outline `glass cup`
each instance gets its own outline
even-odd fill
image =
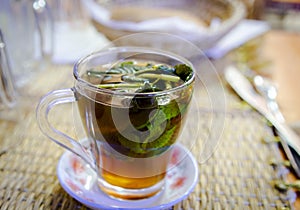
[[[168,165],[172,149],[183,128],[192,97],[195,78],[194,67],[188,60],[176,54],[162,50],[145,47],[138,47],[121,46],[113,47],[91,54],[77,62],[74,67],[75,84],[73,88],[53,91],[43,97],[37,108],[37,120],[42,132],[55,142],[79,156],[93,168],[98,176],[98,185],[102,191],[113,197],[124,199],[141,199],[153,196],[163,189]],[[82,126],[86,134],[88,145],[83,145],[82,141],[77,141],[53,128],[48,120],[48,113],[56,104],[71,102],[76,105],[80,114]],[[171,67],[184,66],[185,75],[177,76],[166,74],[161,65]],[[133,61],[144,65],[142,69],[130,66]],[[150,66],[163,70],[153,73],[153,69],[149,70]],[[128,72],[133,71],[129,74],[124,74],[123,70]],[[125,68],[116,72],[120,66]],[[125,80],[130,82],[123,84]]]

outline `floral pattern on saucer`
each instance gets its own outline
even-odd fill
[[[97,179],[96,173],[83,161],[77,156],[69,152],[65,152],[60,159],[57,168],[57,174],[61,185],[67,193],[80,202],[89,207],[95,209],[122,209],[126,210],[133,209],[161,209],[170,207],[181,201],[187,197],[189,193],[191,193],[197,183],[198,175],[198,170],[197,163],[189,151],[181,145],[176,145],[173,151],[166,178],[166,184],[164,190],[151,198],[133,201],[119,200],[108,196],[99,189],[98,188],[96,183]]]

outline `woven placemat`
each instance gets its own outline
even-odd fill
[[[281,165],[282,160],[277,143],[267,143],[263,139],[272,142],[275,138],[265,119],[243,102],[227,88],[226,93],[228,108],[225,118],[225,125],[221,139],[216,150],[210,159],[199,165],[199,181],[194,190],[185,200],[171,208],[176,209],[292,209],[293,195],[292,191],[279,192],[272,183],[277,180],[285,181],[288,169]],[[87,209],[66,193],[60,185],[56,175],[56,168],[58,161],[64,150],[40,133],[35,116],[35,107],[40,96],[48,90],[59,86],[54,82],[49,85],[49,81],[56,80],[55,76],[58,72],[68,77],[70,73],[57,68],[43,79],[48,83],[34,83],[27,90],[31,90],[31,95],[27,93],[27,107],[15,122],[2,120],[0,124],[0,146],[1,150],[0,157],[0,209]],[[51,120],[55,126],[71,135],[76,135],[72,118],[72,109],[62,105],[53,111]],[[204,109],[200,109],[201,117],[200,123],[204,133],[208,132],[207,119],[211,117],[211,113]],[[200,156],[201,144],[195,144],[192,151],[196,159]],[[60,87],[70,87],[73,81],[60,79]],[[277,162],[277,166],[270,164],[270,160]],[[218,117],[218,113],[214,113],[214,117]]]

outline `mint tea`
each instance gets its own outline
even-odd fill
[[[96,87],[100,91],[87,93],[78,89],[77,94],[78,106],[85,129],[90,138],[94,139],[99,148],[98,167],[98,172],[104,180],[99,183],[101,190],[113,196],[128,199],[137,199],[151,196],[160,190],[165,176],[172,146],[176,142],[184,122],[193,90],[194,72],[191,66],[178,62],[173,65],[155,60],[141,59],[139,55],[133,58],[129,58],[113,63],[93,67],[85,71],[81,78],[92,87]],[[116,186],[132,190],[144,188],[158,188],[147,195],[115,193],[112,186]]]

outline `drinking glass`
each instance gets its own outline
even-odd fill
[[[37,118],[39,126],[43,133],[56,143],[79,156],[94,169],[98,176],[98,185],[101,190],[111,196],[123,199],[141,199],[153,196],[163,189],[168,165],[172,148],[181,132],[185,122],[193,92],[195,73],[193,65],[186,59],[176,54],[163,50],[147,47],[118,46],[120,47],[108,47],[85,57],[75,64],[73,72],[75,83],[73,88],[53,91],[43,97],[37,108]],[[55,105],[71,102],[75,104],[80,114],[81,122],[87,137],[84,142],[75,140],[54,128],[48,120],[48,114]],[[184,67],[185,76],[177,76],[166,74],[164,69],[166,66],[177,69],[178,66]],[[146,69],[132,69],[132,62],[142,63]],[[126,73],[119,71],[115,74],[108,73],[118,70],[119,65],[127,68]],[[148,69],[153,63],[154,69],[162,69],[157,73]],[[149,78],[156,78],[149,81],[143,80],[143,76]],[[117,81],[129,81],[128,85]],[[111,81],[105,84],[105,80]],[[181,83],[177,83],[180,79]]]

